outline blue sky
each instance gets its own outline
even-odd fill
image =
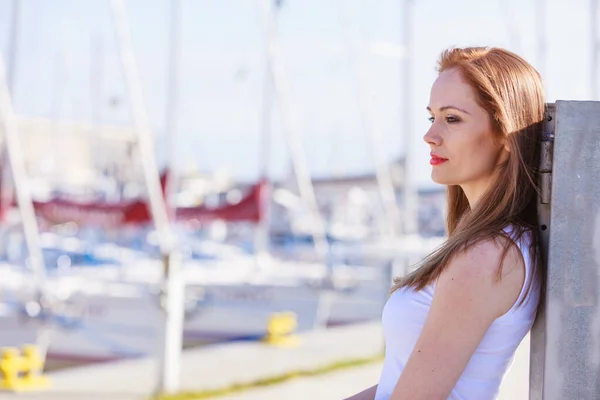
[[[259,172],[261,99],[264,73],[264,54],[257,13],[252,0],[182,0],[183,8],[178,120],[178,130],[170,137],[175,147],[175,163],[179,167],[195,166],[205,171],[227,170],[237,179],[254,179]],[[107,0],[23,0],[14,99],[18,113],[91,121],[98,117],[102,122],[127,124],[129,117]],[[279,32],[295,110],[299,117],[310,170],[313,176],[362,173],[373,169],[359,115],[352,74],[344,48],[343,28],[336,15],[341,0],[287,0],[279,15]],[[421,139],[428,125],[426,108],[431,84],[435,78],[435,63],[440,52],[449,46],[496,45],[516,51],[537,67],[535,40],[535,0],[503,0],[506,8],[500,9],[500,1],[454,0],[417,0],[414,8],[415,72],[413,83],[414,96],[411,100],[414,139],[411,151],[416,180],[423,185],[429,185],[428,148]],[[549,99],[590,99],[590,22],[588,0],[547,0],[547,31],[548,55],[544,76]],[[167,71],[169,4],[167,0],[126,0],[133,40],[151,125],[160,144],[165,142],[165,96]],[[388,160],[405,152],[402,136],[403,121],[401,67],[400,60],[366,54],[369,88],[376,111],[375,116],[384,133],[383,153]],[[401,43],[402,0],[348,0],[352,23],[357,24],[365,39]],[[270,176],[282,176],[288,172],[290,161],[275,108],[270,165]],[[6,55],[11,0],[0,0],[0,49]],[[99,107],[93,108],[91,87],[102,86]],[[109,106],[109,98],[123,98],[122,106],[116,108]],[[91,81],[91,62],[102,66]],[[157,157],[162,163],[168,157],[159,145]]]

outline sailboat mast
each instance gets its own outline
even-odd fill
[[[404,152],[403,181],[404,203],[403,229],[405,234],[417,233],[418,227],[418,198],[414,181],[412,154],[414,134],[413,129],[413,111],[412,102],[414,101],[413,94],[413,59],[414,55],[413,46],[413,16],[414,0],[403,0],[402,30],[404,54],[402,71],[403,93],[403,120]]]
[[[25,240],[29,256],[29,265],[33,272],[40,296],[45,294],[44,283],[46,273],[41,245],[39,237],[39,231],[27,178],[26,168],[12,102],[15,90],[16,64],[20,15],[20,0],[12,0],[12,12],[11,31],[9,43],[9,49],[8,72],[4,73],[4,62],[0,59],[0,123],[3,127],[4,135],[4,151],[8,156],[8,161],[13,177],[13,186],[21,218]],[[6,180],[3,178],[3,186],[6,186]],[[5,200],[10,203],[11,198]]]
[[[179,70],[181,51],[181,14],[182,4],[181,0],[172,0],[170,3],[171,7],[170,11],[171,15],[170,25],[168,67],[166,104],[165,105],[165,142],[166,164],[169,175],[166,184],[165,191],[167,200],[166,203],[169,214],[173,214],[176,210],[169,203],[170,194],[175,190],[176,181],[175,150],[175,138],[178,131],[179,89]]]
[[[274,94],[281,113],[282,120],[293,167],[301,197],[309,212],[312,225],[312,235],[318,255],[325,260],[328,254],[329,246],[327,240],[325,223],[320,213],[309,170],[306,161],[297,116],[291,102],[289,82],[287,78],[285,69],[281,61],[277,40],[273,31],[270,35],[265,29],[264,34],[268,49],[269,66],[274,89]],[[259,6],[263,30],[267,24],[267,21],[275,19],[271,4],[272,0],[255,0]]]
[[[269,230],[271,214],[270,209],[271,199],[273,187],[269,178],[269,169],[271,149],[272,131],[272,113],[274,101],[274,92],[269,53],[269,47],[270,39],[266,39],[265,43],[263,88],[262,99],[262,112],[260,124],[259,157],[259,173],[261,184],[263,185],[260,199],[261,203],[260,207],[263,212],[260,220],[257,225],[254,240],[254,252],[257,258],[257,264],[261,262],[262,258],[261,256],[269,252]],[[265,27],[267,38],[271,38],[275,33],[277,20],[276,15],[272,18],[268,18],[265,22]]]
[[[348,1],[340,0],[338,10],[345,35],[345,40],[351,68],[353,73],[357,100],[364,133],[365,134],[375,169],[376,180],[384,212],[382,227],[383,233],[393,237],[397,234],[401,219],[397,201],[395,189],[391,173],[390,167],[382,153],[384,142],[382,129],[374,115],[374,108],[371,94],[368,89],[366,81],[367,77],[362,56],[363,50],[359,45],[361,41],[361,36],[356,26],[349,21],[348,14]]]
[[[110,4],[117,38],[117,42],[127,89],[137,142],[150,204],[150,209],[160,241],[160,246],[164,263],[164,272],[162,285],[163,323],[164,328],[159,350],[159,377],[156,394],[173,394],[179,390],[182,344],[182,334],[184,318],[184,283],[181,274],[180,253],[176,251],[176,242],[171,230],[167,208],[160,183],[159,172],[156,162],[154,144],[147,114],[144,107],[142,93],[127,17],[124,0],[112,0]]]
[[[12,171],[14,186],[18,207],[20,212],[24,235],[29,255],[28,263],[34,275],[34,279],[40,296],[45,295],[44,282],[46,274],[38,227],[27,177],[25,162],[17,128],[17,124],[4,69],[4,63],[0,58],[0,123],[3,129],[9,164]]]
[[[6,76],[7,86],[10,93],[14,94],[15,89],[16,63],[19,34],[20,8],[20,0],[12,0],[12,10],[10,30],[10,34],[8,44],[8,49],[6,67]]]
[[[13,0],[11,7],[12,11],[11,16],[6,67],[6,83],[10,96],[14,97],[15,92],[16,78],[17,52],[18,47],[20,14],[20,0]],[[10,207],[14,193],[9,181],[10,177],[6,167],[1,169],[0,174],[0,209],[5,211]],[[2,143],[0,166],[5,167],[7,154],[6,144]]]
[[[546,25],[547,17],[547,7],[546,0],[537,0],[535,13],[536,17],[535,23],[536,31],[536,50],[537,70],[544,79],[546,76],[547,47],[546,34],[547,29]]]

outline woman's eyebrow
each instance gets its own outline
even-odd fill
[[[467,114],[471,115],[471,113],[461,108],[452,105],[448,105],[446,106],[440,107],[439,111],[444,111],[449,109],[453,109],[464,113]],[[429,111],[432,111],[430,107],[428,106],[425,108]]]

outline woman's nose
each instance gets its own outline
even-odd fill
[[[439,146],[441,143],[441,138],[439,134],[436,131],[435,126],[435,122],[426,133],[423,138],[423,139],[427,144]]]

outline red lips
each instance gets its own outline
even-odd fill
[[[431,158],[430,160],[430,164],[433,166],[441,165],[442,164],[447,161],[448,161],[448,159],[441,157],[438,156],[433,153],[430,153]]]

